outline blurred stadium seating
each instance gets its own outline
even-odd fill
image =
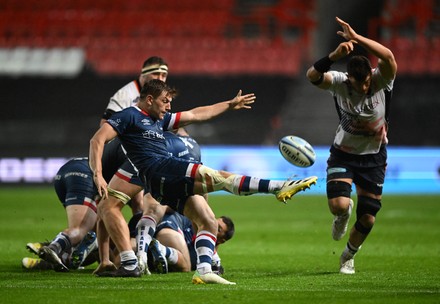
[[[438,75],[440,72],[440,3],[436,0],[426,0],[422,1],[412,0],[385,0],[384,8],[380,17],[369,21],[369,36],[380,41],[392,49],[399,65],[399,75]]]
[[[197,0],[170,0],[166,1],[152,0],[113,1],[99,0],[30,0],[26,1],[2,0],[0,4],[0,46],[3,50],[1,59],[8,61],[15,58],[15,48],[27,48],[28,55],[24,58],[29,61],[37,56],[31,53],[36,50],[39,55],[47,53],[41,50],[49,48],[83,50],[85,57],[77,54],[78,61],[85,58],[87,66],[102,74],[123,75],[137,73],[139,69],[139,59],[158,53],[169,60],[173,67],[173,74],[213,74],[217,75],[238,74],[273,74],[295,76],[300,72],[301,62],[310,59],[313,32],[316,28],[317,1],[289,0],[266,1],[232,0],[201,1]],[[439,47],[440,10],[436,0],[384,0],[384,8],[380,17],[369,20],[369,35],[380,40],[395,51],[401,74],[438,74],[440,70]],[[71,64],[73,73],[77,73],[80,65],[85,63]],[[61,58],[70,51],[64,50],[57,55]],[[12,73],[27,73],[27,70],[12,70]],[[9,73],[4,67],[0,73]],[[52,57],[43,57],[47,62]]]
[[[131,1],[115,0],[111,1],[61,0],[31,0],[20,3],[14,0],[3,0],[0,4],[0,49],[28,48],[28,52],[35,50],[40,53],[44,48],[83,49],[88,66],[99,73],[116,75],[135,74],[139,71],[139,59],[157,54],[167,59],[173,68],[173,74],[277,74],[293,76],[298,74],[301,60],[308,52],[311,42],[310,37],[314,27],[313,14],[315,1],[272,1],[267,4],[259,1],[218,0],[214,1],[178,0],[160,1],[156,0],[144,1],[137,0]],[[246,32],[249,27],[259,28],[260,31]],[[27,70],[16,70],[15,73],[27,73]],[[36,56],[30,55],[23,59],[30,60]],[[6,61],[11,58],[5,55]]]

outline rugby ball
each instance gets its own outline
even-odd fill
[[[282,138],[279,142],[279,148],[280,152],[285,159],[290,163],[298,167],[309,167],[313,165],[315,161],[316,157],[315,152],[313,148],[308,142],[301,138],[296,136],[289,135]]]

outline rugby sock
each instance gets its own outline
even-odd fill
[[[62,251],[66,251],[70,249],[71,247],[71,243],[70,239],[68,235],[62,232],[60,232],[51,243],[49,246],[58,256]]]
[[[357,253],[361,246],[357,247],[356,247],[353,245],[348,241],[346,247],[346,248],[348,251],[349,252],[354,256]]]
[[[165,255],[167,258],[168,263],[173,265],[177,264],[178,260],[178,254],[177,250],[171,247],[166,247],[167,250]]]
[[[268,192],[271,193],[276,193],[280,190],[281,190],[285,182],[286,181],[279,181],[271,180],[269,181]]]
[[[232,175],[225,180],[225,188],[229,190],[232,193],[238,195],[249,195],[257,193],[272,193],[271,187],[274,188],[273,184],[274,181],[249,176],[237,175]],[[281,183],[280,189],[282,186],[283,182],[275,182],[276,184]]]
[[[348,241],[346,247],[343,252],[343,254],[345,258],[350,259],[354,257],[354,256],[358,251],[361,247],[362,246],[356,247],[353,245]]]
[[[221,265],[221,261],[220,257],[217,252],[218,251],[215,251],[212,257],[212,266],[217,266],[217,267]]]
[[[208,231],[202,230],[197,233],[195,240],[195,248],[197,255],[197,271],[202,275],[213,271],[211,266],[212,260],[212,256],[215,248],[216,240],[216,236]]]
[[[169,264],[176,264],[178,261],[178,255],[177,250],[171,247],[168,247],[162,244],[158,241],[157,242],[157,243],[161,252],[166,258]]]
[[[137,224],[141,218],[143,214],[141,213],[143,212],[139,212],[139,213],[134,214],[131,218],[128,223],[129,230],[130,232],[130,236],[131,238],[135,238],[137,230]]]
[[[148,216],[143,216],[139,221],[137,225],[138,235],[137,233],[136,239],[138,247],[138,251],[141,252],[147,252],[148,248],[149,245],[154,235],[156,228],[157,224],[156,222],[152,217]]]
[[[129,270],[133,270],[138,266],[138,262],[135,254],[134,251],[130,250],[128,251],[124,251],[120,252],[121,266],[126,269]]]

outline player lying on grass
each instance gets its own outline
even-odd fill
[[[188,218],[172,210],[166,206],[162,206],[166,211],[162,221],[158,224],[156,232],[147,252],[148,258],[148,269],[145,273],[150,274],[150,270],[157,273],[162,274],[169,272],[188,272],[196,269],[196,263],[197,255],[195,249],[194,241],[196,235],[194,226]],[[217,218],[219,226],[217,234],[217,240],[212,264],[213,270],[222,274],[223,270],[218,253],[219,246],[232,238],[235,232],[234,223],[229,217],[223,216]],[[115,269],[119,263],[117,251],[104,255],[106,259],[100,261],[101,267],[94,271],[95,274],[102,272],[102,269]],[[133,217],[129,223],[130,235],[132,239],[133,251],[137,248],[136,237],[137,234],[136,221],[140,219]],[[117,257],[113,260],[111,257]]]
[[[165,273],[169,271],[187,272],[196,270],[197,262],[197,255],[194,242],[196,235],[196,231],[188,218],[176,212],[166,213],[162,220],[158,225],[155,235],[149,247],[149,251],[151,255],[148,260],[150,270],[159,273]],[[231,239],[234,233],[234,225],[231,219],[225,216],[217,217],[218,226],[217,239],[214,253],[212,259],[212,271],[218,274],[223,274],[224,271],[218,251],[220,245]],[[164,269],[163,265],[167,266]]]
[[[298,192],[307,188],[316,183],[317,177],[294,181],[277,181],[233,174],[229,172],[214,170],[206,166],[190,162],[184,162],[170,156],[167,152],[163,132],[176,129],[189,124],[208,120],[216,117],[229,110],[249,109],[255,98],[254,94],[241,95],[241,91],[232,100],[177,113],[171,113],[171,102],[177,93],[161,80],[151,80],[142,87],[139,104],[114,114],[95,134],[90,141],[90,166],[94,173],[94,180],[99,192],[105,199],[108,195],[107,183],[102,175],[101,155],[105,143],[118,136],[124,147],[130,160],[134,163],[145,186],[151,193],[155,199],[190,218],[197,225],[197,233],[195,244],[198,257],[197,269],[193,277],[193,284],[208,283],[234,284],[213,273],[211,268],[212,256],[215,247],[218,224],[212,211],[202,195],[215,191],[224,190],[237,195],[249,195],[255,193],[270,193],[276,195],[277,199],[284,202]],[[141,242],[138,243],[138,251],[146,252],[156,229],[156,223],[160,221],[164,214],[161,209],[154,205],[145,209],[139,227]],[[121,256],[121,265],[117,271],[105,273],[109,276],[141,276],[137,259],[128,239],[128,244],[115,244]],[[113,218],[117,222],[120,210],[110,216],[106,215],[102,217],[106,227],[111,227]],[[108,231],[111,237],[112,231]]]

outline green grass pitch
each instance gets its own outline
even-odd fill
[[[139,279],[99,278],[91,275],[96,263],[84,269],[67,273],[24,271],[21,267],[21,258],[32,255],[25,250],[26,243],[51,239],[66,226],[66,215],[52,187],[40,187],[0,188],[0,303],[9,303],[228,303],[440,303],[440,196],[414,195],[396,196],[384,195],[383,205],[372,233],[356,257],[355,262],[357,272],[354,276],[338,274],[338,260],[347,240],[347,236],[337,243],[331,239],[331,216],[324,196],[316,196],[300,193],[285,205],[269,195],[238,197],[230,195],[211,195],[210,204],[217,215],[229,215],[236,223],[236,236],[219,250],[227,279],[236,282],[236,286],[204,285],[192,285],[191,280],[192,273],[179,273],[145,276]],[[128,219],[129,212],[128,207],[123,211]],[[356,220],[353,215],[350,225]]]

